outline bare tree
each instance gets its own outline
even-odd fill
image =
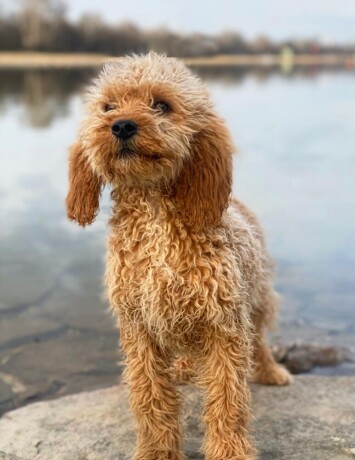
[[[18,17],[23,46],[27,49],[34,49],[40,47],[50,39],[50,25],[53,26],[56,22],[64,17],[65,13],[65,6],[62,0],[19,0],[20,5],[20,9],[18,13]]]

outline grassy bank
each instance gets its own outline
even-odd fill
[[[353,69],[355,68],[355,56],[350,55],[346,56],[333,54],[324,54],[322,55],[297,55],[286,59],[280,55],[224,55],[209,57],[201,57],[187,58],[183,59],[189,66],[220,67],[276,67],[310,66],[321,67],[343,67]],[[29,52],[0,52],[0,68],[23,68],[34,67],[39,68],[94,67],[101,66],[104,62],[120,59],[108,55],[92,54],[39,53]]]

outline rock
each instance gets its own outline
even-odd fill
[[[273,347],[273,353],[276,360],[284,365],[291,373],[296,374],[308,372],[317,367],[337,366],[345,362],[354,362],[354,357],[350,349],[331,346],[323,346],[312,344],[294,344],[290,345],[282,345]]]
[[[121,384],[116,387],[77,394],[50,401],[36,403],[5,414],[0,421],[0,460],[123,460],[130,459],[134,450],[135,438],[134,423],[128,403],[128,389],[126,385]],[[347,377],[328,378],[308,376],[295,378],[295,383],[289,387],[269,387],[253,386],[253,405],[255,417],[254,427],[255,439],[262,460],[338,460],[354,458],[355,446],[355,379]],[[198,389],[186,385],[182,390],[185,402],[183,411],[186,435],[185,452],[188,459],[203,459],[199,451],[202,438],[202,431],[200,422],[201,406],[201,398]]]

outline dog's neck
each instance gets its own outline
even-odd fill
[[[176,228],[179,233],[194,235],[210,233],[209,231],[219,225],[223,209],[220,210],[221,216],[216,215],[213,221],[210,214],[209,219],[198,219],[196,213],[191,212],[191,203],[185,202],[186,198],[192,200],[191,196],[186,192],[179,195],[173,186],[157,187],[153,187],[124,186],[120,185],[113,188],[111,195],[114,204],[112,210],[112,216],[110,220],[111,227],[123,227],[129,222],[130,225],[137,223],[141,226],[144,222],[147,227],[158,222]],[[197,207],[200,214],[208,213],[209,209],[206,208],[207,201],[200,200]],[[209,207],[212,208],[213,204]]]
[[[129,219],[132,221],[140,219],[144,216],[147,223],[152,220],[170,220],[177,217],[171,190],[168,188],[164,189],[158,188],[145,188],[130,186],[121,186],[113,189],[111,193],[111,197],[114,203],[110,223],[113,226],[121,225],[124,220]]]

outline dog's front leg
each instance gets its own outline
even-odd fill
[[[130,387],[131,402],[137,421],[138,428],[137,439],[137,447],[134,460],[183,460],[181,449],[181,435],[179,419],[180,396],[172,381],[170,374],[170,356],[160,348],[144,329],[134,331],[121,327],[121,339],[126,356],[127,367],[125,373],[126,378]]]
[[[204,452],[207,460],[249,460],[255,458],[255,451],[251,443],[248,432],[250,416],[249,399],[249,389],[247,383],[250,348],[248,341],[240,337],[228,337],[219,331],[210,335],[203,350],[204,356],[200,358],[197,378],[199,385],[205,390],[204,420],[205,430]]]

